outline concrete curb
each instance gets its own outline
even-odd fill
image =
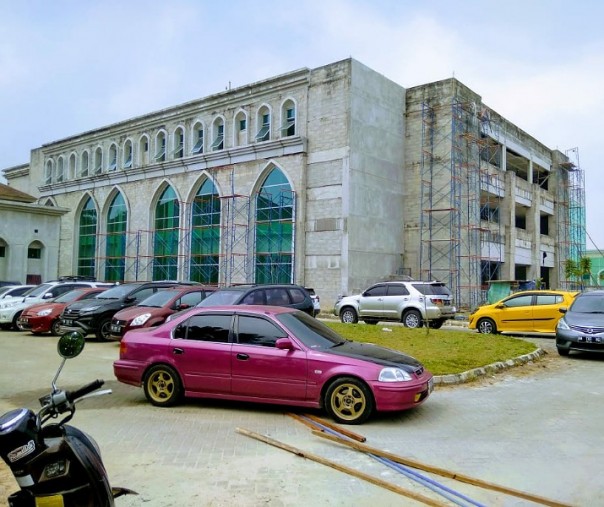
[[[434,384],[448,385],[459,384],[469,382],[483,376],[495,374],[510,368],[539,360],[543,356],[548,353],[539,347],[536,351],[511,359],[501,362],[494,363],[457,374],[451,374],[439,376],[434,376]]]

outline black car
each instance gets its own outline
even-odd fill
[[[564,315],[558,322],[556,330],[556,346],[559,354],[566,357],[571,351],[584,352],[595,352],[604,353],[604,290],[595,290],[578,294],[568,309],[563,308],[559,309]]]
[[[106,340],[110,338],[110,329],[112,318],[118,311],[136,304],[158,291],[184,284],[182,282],[161,281],[163,282],[132,282],[116,286],[91,299],[74,302],[66,307],[61,316],[61,327],[65,330],[76,330],[88,334],[94,333],[99,340]]]
[[[218,290],[209,296],[197,305],[199,307],[206,307],[224,305],[237,305],[241,304],[250,305],[259,305],[282,306],[300,310],[311,316],[315,315],[313,301],[309,293],[304,287],[293,284],[254,284],[252,285],[241,285],[224,288]]]

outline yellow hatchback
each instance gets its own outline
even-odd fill
[[[496,303],[479,307],[469,317],[469,329],[476,329],[481,333],[555,333],[557,323],[562,316],[559,308],[568,308],[579,291],[574,292],[553,290],[528,290],[514,293]]]

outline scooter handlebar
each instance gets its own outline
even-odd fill
[[[81,388],[74,391],[68,392],[66,394],[67,399],[71,402],[73,402],[82,397],[98,389],[104,385],[104,380],[98,379],[86,385]]]

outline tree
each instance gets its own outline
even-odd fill
[[[565,276],[567,280],[578,279],[580,284],[581,290],[585,289],[584,288],[584,282],[590,279],[591,273],[591,258],[587,257],[581,257],[578,262],[573,259],[567,259],[565,262]]]

